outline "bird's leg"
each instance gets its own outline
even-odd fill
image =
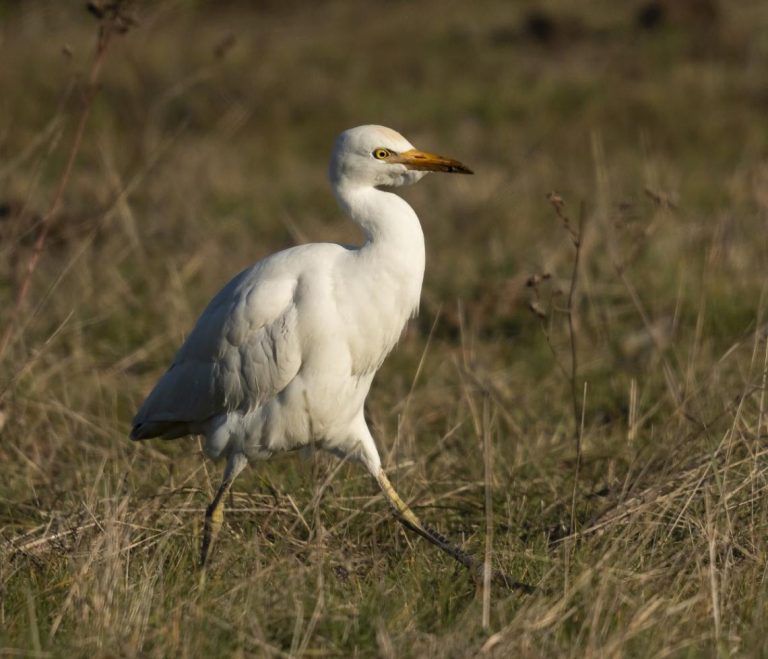
[[[206,567],[209,552],[219,533],[224,520],[224,505],[225,497],[231,486],[232,480],[224,480],[221,484],[213,500],[206,510],[201,548],[200,559],[201,567]]]
[[[248,461],[242,453],[234,453],[228,459],[222,482],[213,500],[206,511],[200,557],[201,566],[205,567],[211,548],[217,537],[223,524],[225,501],[227,495],[235,479],[246,465]]]
[[[475,578],[482,579],[484,564],[465,552],[434,529],[422,523],[412,510],[401,498],[394,489],[384,470],[380,468],[376,477],[379,485],[393,509],[396,517],[403,526],[416,533],[441,549],[470,570]],[[531,594],[535,589],[531,585],[511,580],[508,576],[498,571],[494,571],[492,577],[494,581],[505,587]]]
[[[395,490],[383,469],[380,469],[377,478],[379,485],[387,498],[394,511],[396,518],[407,528],[421,536],[447,553],[460,563],[471,570],[476,570],[479,566],[474,558],[453,544],[438,532],[422,523],[412,510],[401,498]]]

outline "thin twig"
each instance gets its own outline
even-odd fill
[[[585,413],[587,393],[587,383],[585,380],[583,388],[583,395],[581,409],[581,419],[577,433],[577,448],[576,463],[574,471],[574,480],[572,493],[570,530],[571,534],[576,533],[575,522],[576,514],[575,516],[577,491],[579,480],[581,464],[581,442],[583,437],[585,420]]]
[[[547,197],[561,223],[568,233],[575,249],[565,312],[567,317],[570,349],[570,373],[566,374],[570,384],[573,417],[574,421],[574,433],[576,457],[573,484],[571,508],[571,534],[575,529],[575,510],[576,494],[579,482],[582,453],[582,443],[584,430],[587,383],[584,381],[581,405],[578,394],[578,373],[579,367],[577,338],[574,309],[575,297],[579,277],[585,216],[585,205],[580,203],[578,226],[574,229],[572,222],[564,211],[565,203],[560,195],[552,191]]]
[[[546,196],[569,235],[575,248],[575,251],[565,312],[567,316],[571,357],[570,381],[574,423],[574,432],[577,438],[577,453],[580,453],[580,439],[579,435],[580,421],[579,399],[577,383],[578,367],[578,360],[577,339],[574,318],[574,303],[580,268],[583,239],[583,231],[585,216],[585,208],[583,202],[580,207],[578,226],[575,230],[564,210],[565,203],[558,193],[552,192]]]
[[[490,615],[492,572],[491,562],[493,538],[492,481],[492,473],[493,463],[490,413],[489,406],[489,397],[486,393],[483,400],[483,433],[484,455],[485,511],[486,522],[485,547],[482,581],[483,594],[482,599],[482,626],[484,630],[488,630],[490,623]]]

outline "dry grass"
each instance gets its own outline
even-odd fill
[[[768,514],[767,375],[768,163],[766,6],[759,2],[724,3],[714,19],[681,10],[655,30],[640,30],[625,3],[543,3],[556,22],[550,39],[537,42],[524,11],[500,2],[349,3],[337,0],[319,4],[166,2],[140,5],[138,26],[111,45],[81,147],[0,368],[0,537],[0,654],[23,656],[759,656],[766,655]],[[367,121],[393,125],[421,146],[455,155],[474,167],[478,176],[449,181],[435,176],[406,193],[426,227],[429,260],[422,311],[376,379],[367,410],[394,483],[429,522],[482,556],[489,538],[494,564],[541,589],[532,597],[479,588],[450,559],[399,529],[363,469],[319,455],[306,462],[290,456],[249,470],[236,482],[231,511],[206,580],[196,568],[202,514],[221,469],[202,459],[197,440],[132,444],[126,437],[130,417],[209,297],[236,271],[271,251],[305,240],[356,241],[354,229],[340,219],[325,182],[326,155],[338,130]],[[80,104],[80,77],[90,66],[96,26],[78,3],[0,2],[0,305],[10,311],[67,157]],[[584,204],[584,232],[572,305],[573,345],[567,312],[575,245],[545,197],[556,189],[573,221]],[[578,479],[574,435],[583,423]]]

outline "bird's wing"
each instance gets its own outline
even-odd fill
[[[297,333],[297,311],[294,299],[297,282],[295,275],[282,272],[271,272],[268,263],[263,262],[240,274],[215,296],[197,322],[193,330],[178,352],[171,366],[152,391],[135,417],[132,437],[138,439],[160,435],[171,437],[187,434],[197,425],[222,412],[256,407],[283,389],[295,376],[301,366],[301,351]]]

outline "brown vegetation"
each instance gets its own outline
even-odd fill
[[[720,3],[712,21],[673,16],[649,29],[637,27],[639,5],[547,2],[537,11],[556,26],[553,38],[531,38],[530,11],[501,2],[184,3],[139,3],[110,42],[98,78],[92,74],[98,26],[115,2],[94,3],[95,18],[78,3],[0,2],[0,327],[6,337],[0,368],[0,656],[676,656],[765,654],[768,518],[768,331],[768,162],[766,5],[756,2]],[[267,253],[305,240],[357,241],[329,194],[324,172],[332,140],[341,129],[361,123],[391,124],[423,148],[455,153],[477,172],[446,189],[427,182],[405,193],[424,223],[429,255],[422,310],[375,381],[367,410],[391,479],[425,520],[517,579],[538,585],[533,596],[477,587],[448,557],[400,530],[364,469],[319,454],[306,461],[291,455],[248,470],[237,482],[211,568],[203,580],[196,566],[202,515],[221,468],[203,459],[196,439],[133,445],[126,437],[130,417],[211,295],[233,274]]]

